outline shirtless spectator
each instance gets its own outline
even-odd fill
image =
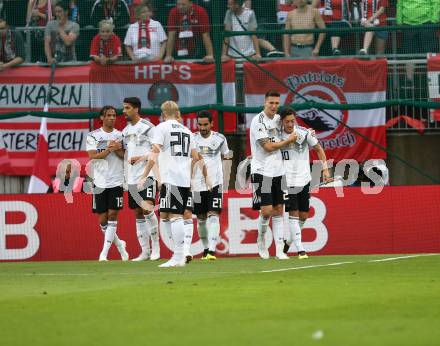
[[[284,35],[284,52],[286,57],[307,58],[318,55],[325,38],[325,33],[320,33],[316,45],[314,41],[314,36],[313,32],[308,34],[296,34],[290,35],[288,34]],[[307,0],[295,0],[294,4],[298,7],[287,15],[285,30],[297,29],[306,29],[325,28],[325,24],[319,12],[319,10],[307,4]]]

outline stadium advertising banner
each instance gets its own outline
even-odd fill
[[[253,107],[263,105],[265,92],[271,88],[280,92],[282,105],[297,104],[312,101],[320,103],[341,104],[357,104],[386,101],[386,60],[366,61],[351,59],[330,60],[277,61],[261,65],[271,76],[249,62],[244,63],[245,79],[245,98],[246,106]],[[299,110],[297,118],[299,125],[312,128],[316,131],[318,138],[329,159],[334,159],[338,161],[344,159],[354,159],[358,161],[386,158],[386,153],[366,141],[343,125],[344,123],[382,146],[386,146],[385,108],[365,110],[327,110],[323,111],[317,108]],[[254,115],[248,115],[248,125]]]
[[[440,55],[434,54],[428,54],[428,61],[427,65],[428,71],[429,98],[433,101],[440,102]],[[431,109],[431,121],[440,121],[440,109]]]
[[[119,108],[124,98],[135,95],[141,99],[142,108],[159,108],[164,101],[171,100],[176,102],[181,107],[197,106],[217,103],[215,66],[211,64],[202,64],[177,61],[171,65],[159,62],[146,64],[115,65],[108,67],[93,63],[91,65],[90,74],[91,108],[96,110],[105,105],[110,105]],[[223,105],[235,105],[235,63],[231,61],[222,65],[223,87]],[[236,128],[236,113],[225,113],[224,132],[234,132]],[[197,130],[196,119],[196,113],[184,115],[184,124],[193,131]],[[155,125],[159,122],[159,116],[148,116]],[[218,126],[217,115],[214,111],[214,123]]]
[[[9,175],[31,175],[40,125],[40,117],[26,116],[0,121],[0,174]],[[0,76],[0,114],[21,111],[42,111],[47,94],[50,69],[46,67],[33,66],[4,70]],[[69,112],[89,111],[89,66],[57,68],[51,91],[50,106],[50,111]],[[82,163],[86,162],[87,156],[84,150],[84,143],[89,127],[89,120],[48,119],[48,131],[49,161],[50,169],[54,172],[59,161],[66,158],[75,158]]]
[[[351,188],[343,188],[343,197],[338,197],[334,188],[322,188],[311,196],[311,213],[303,231],[303,243],[307,252],[312,255],[374,254],[385,253],[423,253],[440,252],[440,233],[437,228],[440,223],[440,186],[398,186],[386,187],[378,194],[371,194],[371,189]],[[96,260],[101,250],[103,236],[98,226],[97,216],[91,213],[92,197],[84,193],[74,194],[73,204],[67,204],[63,194],[35,195],[0,195],[0,260],[24,260],[39,261],[62,260]],[[217,249],[220,256],[257,256],[257,212],[252,210],[252,197],[250,193],[243,194],[233,191],[225,193],[224,207],[221,217],[221,239]],[[136,236],[134,214],[129,208],[124,208],[119,215],[118,230],[119,237],[127,242],[129,255],[133,258],[139,254],[140,250]],[[161,258],[169,258],[171,254],[168,237],[161,233]],[[197,224],[194,218],[195,226],[192,253],[197,256],[203,251],[197,233]],[[272,241],[272,232],[268,231],[266,244],[271,244],[270,253],[274,256],[274,245]],[[112,247],[109,258],[118,259],[117,251]],[[296,252],[293,244],[290,252]],[[127,203],[127,195],[123,201]]]
[[[214,64],[202,64],[177,62],[171,65],[158,63],[103,66],[93,63],[83,66],[57,68],[51,94],[50,111],[71,112],[98,110],[104,105],[111,105],[117,108],[122,108],[122,99],[129,96],[140,97],[143,108],[157,108],[164,100],[174,100],[182,107],[193,106],[216,103],[215,68]],[[40,118],[28,116],[5,120],[0,120],[0,175],[31,175],[40,124]],[[50,68],[33,66],[9,69],[0,75],[0,114],[18,111],[42,111],[49,82]],[[90,120],[48,119],[49,166],[54,175],[57,165],[62,159],[75,158],[82,164],[86,164],[85,138],[90,128]],[[223,65],[223,81],[224,105],[235,105],[235,64],[230,62]],[[234,132],[236,128],[236,113],[225,113],[224,132]],[[183,116],[185,124],[193,131],[197,129],[196,113]],[[122,129],[125,125],[125,120],[121,115],[117,122],[117,128]],[[148,116],[154,124],[159,123],[159,116]],[[94,127],[101,126],[100,121],[95,121]],[[215,127],[219,125],[214,112]]]

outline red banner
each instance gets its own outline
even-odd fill
[[[340,104],[357,104],[386,101],[386,83],[387,69],[386,60],[364,61],[353,59],[338,59],[331,60],[278,61],[261,65],[268,73],[262,71],[254,65],[248,62],[244,63],[245,79],[245,90],[246,106],[253,107],[263,105],[265,92],[269,90],[276,90],[280,92],[282,105],[297,104],[312,101],[319,103]],[[386,147],[385,118],[385,108],[365,110],[323,110],[316,108],[297,111],[297,119],[299,124],[306,127],[315,129],[318,138],[328,157],[337,161],[344,159],[354,159],[358,161],[386,158],[386,153],[382,151],[348,129],[344,124],[381,145]],[[249,121],[255,115],[248,115]],[[280,80],[289,88],[281,85]]]
[[[428,54],[428,59],[427,64],[428,74],[429,96],[432,101],[440,102],[440,55],[434,54]],[[431,109],[431,121],[440,121],[440,109]]]
[[[366,194],[359,188],[343,188],[344,197],[337,197],[334,188],[323,188],[311,197],[311,215],[306,224],[303,233],[303,240],[305,248],[311,255],[373,254],[378,253],[421,253],[440,252],[440,186],[411,186],[409,187],[386,187],[378,194]],[[67,204],[62,194],[53,195],[0,195],[0,260],[28,260],[37,261],[60,260],[97,260],[103,241],[103,236],[98,226],[97,217],[91,213],[91,196],[84,194],[74,194],[74,204]],[[221,217],[222,231],[218,251],[221,256],[255,256],[257,252],[256,238],[257,234],[257,213],[251,209],[252,197],[248,194],[243,195],[236,192],[227,192],[225,196],[224,208]],[[118,235],[127,242],[129,255],[134,258],[140,251],[135,233],[135,217],[132,211],[126,208],[119,214]],[[168,238],[161,235],[161,251],[163,259],[170,256],[169,244],[162,242]],[[192,251],[194,255],[201,254],[202,248],[195,230]],[[110,258],[118,259],[117,251],[112,247]],[[272,244],[271,232],[267,232],[267,243]],[[274,244],[270,248],[270,253],[274,255]]]
[[[103,66],[93,63],[83,66],[56,68],[54,82],[51,89],[50,110],[68,113],[94,110],[98,110],[105,105],[111,105],[117,108],[122,108],[122,101],[125,97],[136,96],[141,99],[143,108],[157,108],[164,100],[175,100],[182,107],[212,104],[216,104],[216,89],[215,66],[211,64],[202,64],[178,62],[171,64],[155,63]],[[42,111],[46,97],[50,73],[50,68],[46,67],[32,66],[9,69],[0,73],[0,114],[18,111]],[[31,116],[17,118],[0,121],[0,175],[31,175],[37,142],[40,119]],[[89,120],[48,119],[49,166],[53,175],[58,164],[63,159],[74,158],[84,165],[87,161],[85,150],[85,138],[91,127]],[[235,105],[235,65],[233,61],[223,64],[223,92],[225,105]],[[236,113],[224,113],[224,132],[236,132]],[[185,124],[193,131],[197,130],[196,121],[196,114],[183,114]],[[117,121],[117,128],[121,129],[126,125],[122,115]],[[218,119],[217,112],[213,111],[215,126],[218,130]],[[159,116],[149,116],[153,123],[159,123]],[[100,126],[98,119],[94,125]]]
[[[51,68],[35,66],[31,67],[20,67],[3,71],[0,76],[0,114],[19,111],[42,111],[45,102]],[[7,165],[0,165],[0,174],[7,175],[31,175],[34,162],[35,153],[40,125],[40,118],[29,116],[0,121],[0,163],[2,154],[1,148],[5,149],[4,155],[8,161]],[[84,151],[84,143],[86,135],[89,130],[89,120],[48,119],[48,126],[49,165],[52,173],[54,173],[59,162],[63,159],[74,158],[85,164],[88,157]],[[57,68],[51,91],[50,106],[50,111],[61,112],[77,112],[89,110],[89,66]]]

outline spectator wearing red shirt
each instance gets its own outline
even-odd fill
[[[365,27],[384,26],[386,25],[386,15],[385,11],[388,6],[388,0],[361,0],[361,26]],[[378,31],[370,32],[370,31],[365,33],[363,44],[363,48],[359,52],[360,55],[364,55],[368,54],[368,50],[374,37],[375,36],[376,54],[383,54],[385,50],[386,43],[388,36],[388,31]]]
[[[321,11],[327,28],[347,28],[351,27],[351,23],[350,0],[322,0],[321,3],[322,6]],[[340,55],[341,53],[339,48],[341,40],[341,37],[346,36],[342,33],[335,32],[329,34],[331,38],[331,46],[333,55]],[[315,1],[314,4],[318,5],[319,3]]]
[[[212,42],[210,36],[210,26],[208,14],[205,9],[198,5],[193,4],[192,0],[177,0],[176,7],[170,11],[168,21],[168,40],[166,48],[166,56],[164,60],[166,63],[170,63],[174,60],[173,56],[174,50],[176,58],[187,59],[198,59],[203,58],[207,62],[214,62]],[[205,49],[203,53],[203,45]]]
[[[117,60],[122,56],[121,42],[118,36],[113,33],[114,27],[113,23],[108,20],[103,20],[99,22],[99,32],[93,39],[91,43],[90,54],[91,59],[100,64],[105,65],[113,63]]]

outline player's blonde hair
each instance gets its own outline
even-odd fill
[[[181,116],[178,105],[173,101],[165,101],[161,106],[161,110],[163,115],[166,117],[171,117],[175,119],[179,119]]]

